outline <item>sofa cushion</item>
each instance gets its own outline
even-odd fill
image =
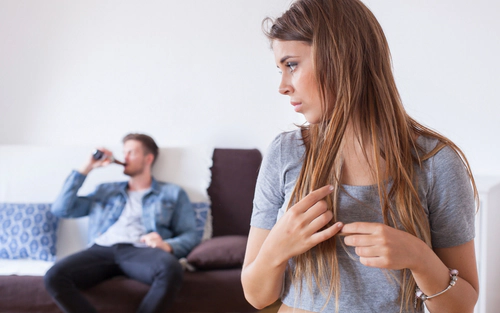
[[[207,190],[211,203],[211,212],[213,219],[213,236],[241,235],[247,236],[250,229],[250,221],[257,177],[262,158],[261,153],[256,149],[214,149],[211,181]]]
[[[235,312],[244,313],[257,311],[244,298],[240,280],[241,274],[241,269],[220,270],[189,272],[184,273],[184,282],[168,312],[173,313],[199,312],[208,313]],[[39,276],[0,276],[0,312],[21,313],[48,313],[61,312],[44,287],[43,277]],[[99,313],[135,313],[144,297],[149,290],[149,286],[141,282],[123,277],[118,277],[105,281],[81,292],[95,307]]]
[[[236,235],[232,236],[221,236],[210,239],[203,242],[192,250],[192,252],[186,257],[189,264],[193,265],[196,269],[201,270],[224,269],[241,267],[243,263],[247,240],[247,236]]]
[[[26,204],[2,203],[0,206],[0,258],[5,259],[28,259],[50,261],[54,261],[56,252],[56,235],[58,223],[58,218],[53,215],[50,211],[50,204]]]

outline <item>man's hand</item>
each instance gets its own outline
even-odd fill
[[[163,241],[162,237],[156,232],[152,232],[150,233],[142,236],[140,240],[140,241],[144,243],[148,246],[154,248],[158,248],[170,253],[172,252],[172,248],[167,242]]]
[[[94,159],[92,153],[88,158],[82,165],[78,171],[82,174],[84,175],[88,175],[90,171],[94,169],[95,168],[109,165],[111,162],[110,157],[113,155],[111,151],[106,149],[102,147],[96,148],[104,153],[104,155],[101,159],[97,160]]]

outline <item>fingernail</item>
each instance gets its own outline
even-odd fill
[[[331,184],[329,187],[330,192],[331,191],[335,190],[334,189],[334,188]]]
[[[342,228],[344,226],[342,222],[337,222],[337,226],[338,228]]]

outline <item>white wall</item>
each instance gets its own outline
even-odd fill
[[[116,145],[125,133],[135,131],[150,133],[164,147],[204,144],[209,146],[265,149],[274,136],[302,119],[294,113],[287,99],[276,92],[279,78],[267,41],[261,33],[261,20],[268,15],[276,15],[287,8],[289,0],[250,0],[122,1],[0,0],[0,144],[71,145]],[[409,111],[418,119],[455,140],[466,152],[477,175],[500,175],[500,147],[497,136],[500,132],[498,100],[500,40],[499,2],[492,0],[467,1],[463,0],[365,0],[385,29],[392,50],[398,86]]]
[[[385,31],[391,48],[398,87],[408,111],[418,120],[444,134],[457,143],[465,152],[476,174],[496,176],[500,175],[500,109],[500,97],[498,93],[500,86],[500,20],[497,16],[500,12],[500,2],[493,0],[478,0],[473,2],[462,0],[367,0],[367,4],[378,18]]]

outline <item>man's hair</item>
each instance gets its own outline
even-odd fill
[[[131,140],[135,140],[141,142],[143,146],[144,150],[145,153],[149,153],[153,154],[154,158],[153,163],[155,162],[159,153],[159,149],[153,138],[149,136],[144,134],[134,133],[130,133],[125,136],[122,141],[124,143],[127,141]]]

